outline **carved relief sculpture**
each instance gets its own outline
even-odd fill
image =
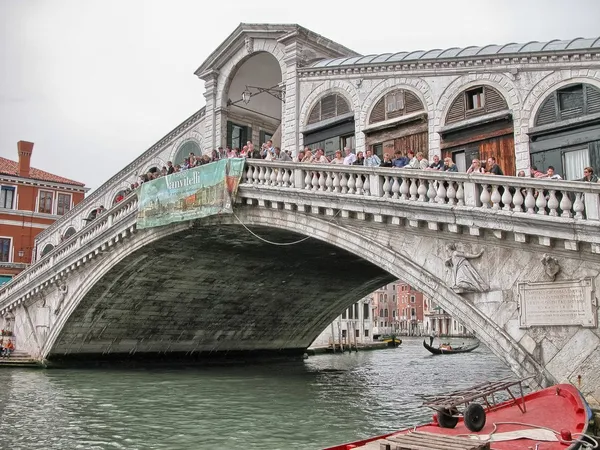
[[[484,292],[489,290],[489,286],[476,271],[471,264],[469,260],[478,258],[482,256],[483,250],[476,254],[471,254],[459,249],[455,243],[451,243],[446,247],[450,255],[445,261],[445,265],[451,269],[453,285],[451,287],[456,293],[473,292]]]
[[[552,280],[550,281],[555,281],[557,275],[560,271],[560,266],[557,259],[547,254],[544,254],[541,260],[542,264],[543,264],[546,275]]]
[[[60,313],[62,306],[68,292],[68,286],[67,284],[63,282],[62,284],[57,283],[57,285],[59,293],[59,299],[58,304],[55,310],[54,309],[54,314],[57,315]]]

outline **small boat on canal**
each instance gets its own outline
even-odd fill
[[[570,384],[560,384],[524,395],[522,384],[523,380],[511,381],[505,380],[486,382],[471,388],[435,396],[425,396],[423,405],[436,411],[431,423],[384,435],[327,448],[323,450],[425,450],[443,449],[470,450],[490,449],[497,450],[535,449],[540,450],[582,450],[596,447],[597,443],[585,435],[591,415],[591,410],[578,390]],[[495,403],[501,391],[507,391],[509,400]],[[520,394],[510,391],[517,386]]]
[[[438,347],[433,347],[427,344],[426,341],[423,341],[423,346],[430,352],[435,355],[446,354],[450,354],[467,353],[472,351],[478,348],[480,344],[479,341],[472,345],[452,347],[448,344],[442,344]]]

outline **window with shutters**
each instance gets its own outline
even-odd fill
[[[467,119],[508,109],[507,102],[501,93],[497,90],[489,86],[478,86],[460,93],[451,104],[446,117],[446,124],[456,123]]]
[[[600,89],[587,84],[575,84],[563,88],[556,91],[543,101],[537,112],[535,123],[536,126],[542,126],[587,115],[600,113]]]
[[[402,116],[403,115],[421,111],[425,109],[417,95],[407,90],[398,89],[382,96],[375,104],[371,112],[369,119],[369,124],[375,123]]]
[[[57,215],[63,215],[67,213],[70,209],[71,203],[71,195],[69,194],[60,194],[59,192],[57,199]]]
[[[11,250],[12,239],[8,237],[3,237],[1,238],[0,239],[0,262],[10,262]]]
[[[1,208],[13,209],[14,204],[15,190],[15,186],[1,186],[0,207]]]
[[[324,97],[314,106],[309,115],[307,125],[312,124],[329,119],[351,112],[350,106],[347,100],[342,96],[338,94],[331,94]]]

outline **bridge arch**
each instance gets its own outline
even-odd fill
[[[371,283],[363,280],[349,288],[349,292],[344,298],[319,309],[318,316],[309,323],[302,323],[302,343],[307,346],[327,324],[343,309],[377,287],[395,278],[400,278],[419,289],[459,320],[473,328],[479,338],[510,365],[520,375],[544,375],[536,381],[545,385],[548,377],[542,368],[499,327],[465,299],[453,291],[438,277],[424,270],[421,261],[415,261],[406,255],[393,251],[383,243],[373,241],[364,246],[364,237],[357,231],[329,221],[288,211],[243,208],[236,213],[242,222],[256,230],[259,234],[275,230],[282,230],[288,233],[286,240],[295,239],[299,235],[310,236],[327,249],[325,258],[319,253],[320,260],[326,260],[328,255],[336,252],[336,248],[354,255],[368,267]],[[162,241],[166,245],[169,237],[180,233],[188,235],[218,229],[218,233],[236,224],[235,232],[240,234],[238,245],[243,242],[259,254],[265,247],[244,231],[233,217],[222,216],[204,220],[195,225],[183,224],[175,226],[137,232],[124,246],[116,248],[108,257],[101,259],[90,275],[84,278],[59,316],[40,354],[45,357],[52,353],[60,339],[62,333],[90,291],[114,268],[128,257],[137,264],[136,269],[141,269],[147,257],[137,251]],[[115,277],[105,281],[105,287],[115,284],[121,284],[126,280]],[[96,313],[82,309],[78,316],[95,317]],[[267,290],[262,294],[266,300],[273,298],[274,293]],[[150,294],[145,302],[140,302],[140,309],[145,303],[153,301]],[[218,273],[228,273],[220,267]],[[333,254],[328,262],[336,261]],[[99,303],[103,299],[98,297],[94,301]],[[290,252],[284,252],[288,260]],[[303,307],[315,307],[314,303]],[[213,282],[219,283],[218,275]],[[411,245],[420,245],[418,240]],[[148,264],[156,264],[148,259]],[[284,289],[280,283],[278,290]],[[286,305],[291,309],[295,305]],[[508,349],[517,349],[511,353]]]

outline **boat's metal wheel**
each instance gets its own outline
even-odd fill
[[[483,406],[477,403],[472,403],[467,406],[464,412],[463,416],[465,425],[470,431],[477,432],[481,431],[484,427],[486,422],[486,414]]]
[[[457,424],[459,419],[457,415],[458,411],[454,408],[452,409],[444,409],[438,410],[437,415],[437,420],[441,428],[454,428]]]

